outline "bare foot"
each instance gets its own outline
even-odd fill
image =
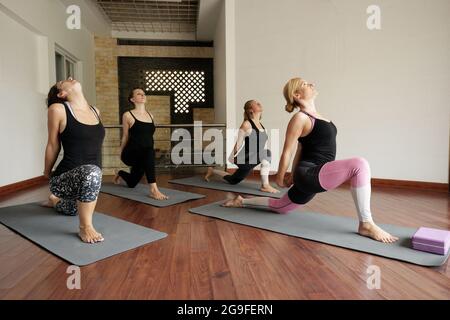
[[[104,241],[104,239],[102,235],[95,230],[93,226],[88,226],[84,227],[80,226],[80,229],[79,236],[83,242],[92,244]]]
[[[224,202],[221,206],[226,207],[234,207],[239,208],[243,206],[242,203],[243,199],[242,197],[238,195],[233,199],[228,200]]]
[[[149,197],[150,197],[156,200],[168,200],[169,198],[169,197],[160,192],[158,189],[153,189],[155,190],[151,190],[150,193]]]
[[[54,208],[56,205],[60,200],[61,199],[52,194],[50,194],[47,201],[46,201],[42,203],[41,202],[41,206],[47,207]]]
[[[358,231],[360,235],[365,236],[384,243],[392,243],[398,240],[398,237],[393,236],[388,233],[376,225],[376,224],[368,222],[360,222]]]
[[[214,171],[213,167],[208,167],[207,172],[204,177],[204,180],[208,182],[210,181],[209,179],[213,174],[213,169]]]
[[[261,191],[271,193],[279,193],[280,191],[278,189],[274,188],[270,185],[266,185],[268,186],[262,186],[260,189]]]

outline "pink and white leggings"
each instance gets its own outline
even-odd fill
[[[373,222],[370,208],[371,186],[371,175],[369,163],[363,157],[355,157],[349,159],[339,160],[328,162],[320,167],[302,166],[296,169],[294,176],[294,184],[284,196],[280,199],[276,199],[264,197],[256,197],[243,200],[243,207],[262,207],[281,214],[287,213],[310,201],[314,197],[316,193],[331,190],[336,188],[350,179],[351,185],[351,192],[357,211],[360,222]]]

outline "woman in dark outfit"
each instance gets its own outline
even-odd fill
[[[155,126],[153,116],[145,109],[146,96],[144,90],[140,88],[135,88],[130,93],[128,100],[134,105],[134,109],[124,113],[122,118],[123,128],[123,133],[121,145],[121,160],[127,165],[131,167],[130,173],[120,170],[116,175],[114,179],[114,183],[119,184],[122,179],[129,188],[135,188],[145,173],[149,187],[149,196],[157,200],[165,200],[169,198],[160,192],[156,184],[155,171],[155,156],[153,135],[155,131]]]
[[[230,162],[235,164],[238,168],[232,175],[225,171],[212,168],[214,167],[209,167],[204,178],[208,182],[212,177],[216,177],[230,184],[235,185],[240,183],[249,175],[256,166],[260,165],[261,191],[271,193],[278,193],[279,191],[271,186],[269,182],[271,154],[267,147],[268,136],[266,130],[260,121],[262,116],[263,109],[262,104],[255,100],[248,100],[244,106],[244,119],[238,132],[238,137],[232,152],[229,158]]]
[[[44,176],[50,179],[49,183],[51,193],[47,202],[43,206],[53,207],[60,213],[70,216],[79,215],[80,225],[79,235],[82,241],[88,243],[96,243],[104,240],[103,236],[94,229],[92,219],[102,181],[101,160],[101,149],[105,133],[104,127],[101,122],[98,109],[89,105],[84,96],[79,82],[70,78],[56,84],[50,89],[47,100],[48,110],[48,140],[45,155],[45,161]],[[62,145],[64,152],[63,159],[52,174],[52,169],[56,161]]]

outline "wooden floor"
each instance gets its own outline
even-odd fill
[[[188,213],[189,208],[224,199],[232,193],[176,185],[169,185],[174,189],[205,194],[206,198],[166,208],[157,208],[105,194],[100,195],[97,211],[167,233],[167,238],[81,268],[81,290],[68,290],[66,286],[68,264],[0,224],[0,299],[450,299],[450,272],[449,263],[437,268],[428,268],[262,230]],[[372,210],[378,222],[402,225],[408,227],[428,226],[450,230],[449,194],[373,187]],[[342,187],[316,196],[304,209],[337,215],[357,217],[348,187]],[[44,200],[47,194],[46,185],[0,198],[1,206]],[[367,269],[372,264],[381,268],[381,289],[369,290],[366,285]],[[161,186],[168,186],[169,174],[158,177]]]

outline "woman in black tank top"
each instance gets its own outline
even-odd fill
[[[48,141],[45,154],[45,161],[44,176],[50,179],[50,189],[51,193],[47,202],[42,205],[55,208],[58,212],[70,216],[79,215],[80,225],[79,236],[85,243],[94,243],[104,241],[103,236],[94,229],[92,219],[102,181],[101,160],[101,149],[105,133],[104,128],[101,122],[98,110],[88,104],[83,94],[80,83],[70,78],[59,82],[51,88],[47,98],[48,112]],[[63,158],[52,174],[52,169],[57,159],[62,144],[64,151]]]
[[[355,205],[359,221],[358,231],[360,235],[368,237],[380,242],[389,243],[396,242],[398,238],[389,234],[374,223],[370,207],[371,187],[371,176],[369,162],[360,156],[347,159],[335,160],[336,154],[336,141],[337,129],[333,122],[325,119],[316,112],[315,101],[317,94],[315,86],[300,78],[295,78],[288,81],[283,91],[287,103],[286,110],[290,113],[296,110],[300,111],[291,118],[287,127],[284,146],[278,169],[276,183],[281,187],[289,187],[288,191],[281,199],[261,198],[250,198],[244,199],[240,196],[226,202],[223,206],[265,208],[275,212],[283,214],[291,212],[312,200],[316,194],[337,188],[350,179],[351,192]],[[297,149],[292,165],[292,172],[286,176],[292,153]]]
[[[145,108],[146,97],[143,89],[139,88],[135,88],[130,93],[128,100],[134,105],[134,109],[124,113],[122,118],[123,130],[123,134],[121,144],[121,160],[127,165],[131,167],[130,173],[120,170],[115,176],[114,183],[119,184],[121,179],[130,188],[134,188],[140,181],[145,173],[147,181],[150,186],[149,196],[157,200],[165,200],[169,198],[160,192],[156,183],[155,170],[155,156],[153,135],[155,131],[155,126],[153,117]]]
[[[262,106],[257,100],[248,100],[244,106],[244,120],[240,128],[237,141],[231,155],[228,160],[239,167],[233,174],[229,174],[225,171],[221,170],[217,170],[212,167],[208,168],[207,172],[204,178],[207,181],[214,176],[218,177],[230,184],[234,185],[239,183],[245,179],[252,171],[256,166],[261,164],[260,174],[261,180],[261,191],[271,193],[278,193],[279,191],[271,186],[269,181],[271,154],[270,150],[266,149],[266,144],[268,140],[268,136],[266,130],[260,121],[262,113]]]

